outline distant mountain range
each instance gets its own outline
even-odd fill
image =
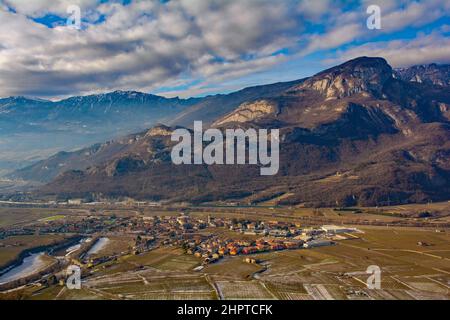
[[[444,86],[450,86],[450,65],[444,65],[430,64],[428,65],[422,65],[414,66],[409,68],[395,69],[394,77],[395,76],[400,79],[407,81],[422,83],[431,85]]]
[[[194,120],[202,120],[206,124],[211,124],[216,119],[230,112],[246,101],[276,95],[303,80],[296,81],[251,87],[226,95],[216,95],[203,98],[179,99],[167,99],[157,96],[134,92],[116,92],[103,95],[98,95],[83,97],[76,97],[56,103],[57,107],[50,102],[38,102],[50,106],[47,110],[41,109],[42,114],[37,121],[38,116],[33,113],[29,115],[22,115],[22,122],[30,121],[30,118],[35,117],[35,122],[40,124],[28,129],[17,128],[17,134],[10,134],[12,143],[24,148],[24,152],[31,154],[35,148],[40,148],[43,143],[54,144],[52,150],[59,146],[60,151],[73,149],[82,144],[88,144],[117,137],[117,141],[110,142],[106,144],[121,142],[121,136],[148,128],[157,123],[164,123],[168,125],[177,125],[192,126]],[[91,150],[96,150],[102,144],[96,144],[85,149],[77,150],[71,153],[63,151],[53,154],[48,158],[44,156],[42,161],[36,161],[30,166],[22,165],[23,169],[7,174],[7,178],[31,180],[41,182],[50,182],[57,174],[69,169],[80,169],[97,162],[86,155],[91,153],[96,160],[97,154]],[[82,157],[76,161],[66,161],[67,156],[72,159],[76,154]],[[13,157],[23,157],[22,153],[13,153],[14,145],[10,151]],[[22,98],[13,98],[22,101],[36,101]],[[20,118],[20,114],[15,116],[10,114],[11,118]],[[31,103],[23,109],[33,107]],[[23,163],[22,158],[16,162]],[[160,101],[156,106],[154,101]],[[82,161],[83,156],[88,159]],[[51,130],[57,126],[59,129]],[[124,99],[124,95],[129,99]]]
[[[64,131],[64,121],[77,121],[79,131],[84,125],[96,123],[101,127],[109,121],[125,131],[133,126],[140,132],[74,152],[62,152],[10,174],[9,178],[31,180],[47,183],[34,194],[40,196],[100,198],[105,197],[128,197],[143,199],[196,202],[223,201],[230,200],[243,203],[260,203],[270,199],[280,204],[318,206],[379,205],[449,199],[450,195],[450,99],[448,66],[432,65],[393,70],[384,59],[361,57],[324,71],[312,77],[291,82],[248,88],[235,93],[196,99],[166,99],[144,94],[118,92],[101,96],[68,99],[56,104],[63,110],[73,110],[72,115],[60,114],[46,102],[38,102],[25,108],[31,114],[41,114],[36,123],[50,123],[48,113],[61,122]],[[170,133],[176,125],[191,126],[196,119],[222,130],[229,128],[279,128],[281,137],[280,170],[276,176],[261,177],[258,166],[183,165],[175,166],[170,161]],[[152,106],[154,112],[147,114],[155,123],[166,118],[165,124],[141,131],[141,124],[135,115],[148,111],[141,105]]]
[[[0,176],[13,170],[27,166],[63,150],[67,151],[79,149],[100,142],[116,138],[148,128],[158,123],[192,125],[192,119],[198,119],[200,115],[205,122],[212,121],[218,116],[226,114],[245,101],[260,97],[269,96],[274,92],[285,89],[293,83],[281,83],[272,85],[247,88],[231,94],[185,99],[174,98],[170,99],[154,95],[131,91],[119,91],[103,94],[78,97],[74,97],[57,102],[19,97],[0,99],[0,145],[2,149],[0,156]]]
[[[153,125],[160,120],[173,115],[194,104],[196,99],[183,100],[179,99],[168,99],[153,95],[136,92],[115,91],[111,93],[81,97],[75,97],[56,102],[18,97],[0,99],[0,142],[2,149],[0,156],[0,171],[20,167],[40,159],[44,159],[60,150],[71,150],[140,130]]]

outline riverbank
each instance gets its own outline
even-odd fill
[[[0,285],[6,284],[15,281],[28,277],[43,270],[47,268],[51,265],[57,260],[45,254],[45,252],[38,252],[40,253],[35,253],[28,256],[23,260],[21,264],[16,267],[12,268],[7,272],[0,276]]]
[[[42,252],[51,253],[55,251],[60,250],[66,247],[73,245],[79,241],[82,237],[77,235],[66,239],[62,240],[62,242],[54,243],[28,248],[20,252],[16,258],[10,261],[3,265],[0,265],[0,276],[1,276],[13,269],[21,265],[26,258],[33,254]]]

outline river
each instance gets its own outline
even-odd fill
[[[100,237],[87,253],[87,256],[89,256],[97,253],[103,249],[108,243],[110,241],[108,238],[104,237],[101,238]]]
[[[24,259],[21,264],[13,268],[1,276],[0,277],[0,284],[6,283],[26,277],[35,273],[41,269],[43,269],[47,264],[44,258],[46,252],[40,252],[32,254]]]

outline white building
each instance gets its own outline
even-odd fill
[[[342,226],[330,225],[325,225],[320,228],[323,230],[328,234],[336,234],[343,233],[354,232],[357,230],[355,229]]]
[[[84,202],[83,201],[82,199],[70,199],[69,201],[68,199],[68,204],[71,205],[80,205]]]
[[[304,248],[309,248],[318,247],[334,245],[334,242],[327,240],[323,240],[317,239],[319,240],[312,240],[305,243],[303,245]]]

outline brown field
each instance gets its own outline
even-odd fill
[[[214,264],[208,265],[199,273],[192,270],[203,262],[175,247],[163,247],[138,255],[124,255],[113,261],[106,262],[88,270],[90,274],[84,279],[83,290],[67,290],[57,284],[48,288],[31,286],[8,295],[23,295],[31,299],[216,299],[378,299],[450,299],[450,234],[447,229],[440,233],[431,225],[423,228],[354,225],[363,232],[357,237],[339,241],[333,246],[305,249],[288,250],[251,255],[259,264],[250,264],[243,262],[244,256],[227,257]],[[293,208],[289,209],[247,208],[242,210],[223,208],[212,211],[192,209],[191,214],[204,217],[208,215],[268,220],[290,221],[303,223],[301,217],[324,218],[334,219],[338,223],[357,217],[361,219],[374,219],[385,222],[400,219],[394,213],[408,212],[412,214],[426,209],[447,210],[448,203],[420,205],[384,208],[381,215],[368,213],[377,208],[367,208],[361,213],[323,209]],[[0,208],[0,225],[28,224],[33,220],[64,216],[85,216],[92,213],[84,209],[34,209]],[[42,245],[62,240],[61,236],[27,236],[9,238],[0,241],[0,264],[13,259],[23,250],[30,247],[30,243]],[[97,256],[114,255],[128,250],[133,242],[132,236],[108,235],[111,241]],[[381,267],[381,290],[368,290],[366,286],[367,275],[366,270],[371,264]],[[203,232],[214,233],[226,238],[254,239],[256,236],[247,236],[221,228],[210,228]],[[109,210],[97,210],[97,214],[138,215],[134,210]],[[160,209],[144,209],[146,215],[171,215],[177,212],[165,212]],[[393,211],[393,216],[386,215]],[[418,245],[419,241],[426,245]]]
[[[221,297],[226,300],[249,300],[254,299],[258,300],[269,299],[273,299],[275,298],[265,287],[262,283],[253,281],[217,281],[216,284],[220,293]]]
[[[108,236],[109,241],[104,248],[103,248],[98,252],[92,255],[92,258],[96,258],[101,257],[115,255],[116,255],[131,249],[134,244],[134,240],[133,237],[123,236]]]
[[[32,222],[61,214],[61,210],[57,209],[33,209],[11,208],[0,208],[0,227],[7,227],[9,226],[26,224]]]
[[[15,260],[20,254],[24,250],[33,248],[41,246],[45,246],[57,243],[63,241],[65,237],[61,235],[31,235],[29,236],[15,236],[9,237],[5,239],[0,239],[0,267],[8,264]]]
[[[215,275],[227,278],[228,279],[250,279],[253,273],[261,271],[263,268],[260,266],[243,262],[243,256],[238,256],[236,257],[229,257],[217,263],[209,265],[204,269],[204,272],[211,275]]]

